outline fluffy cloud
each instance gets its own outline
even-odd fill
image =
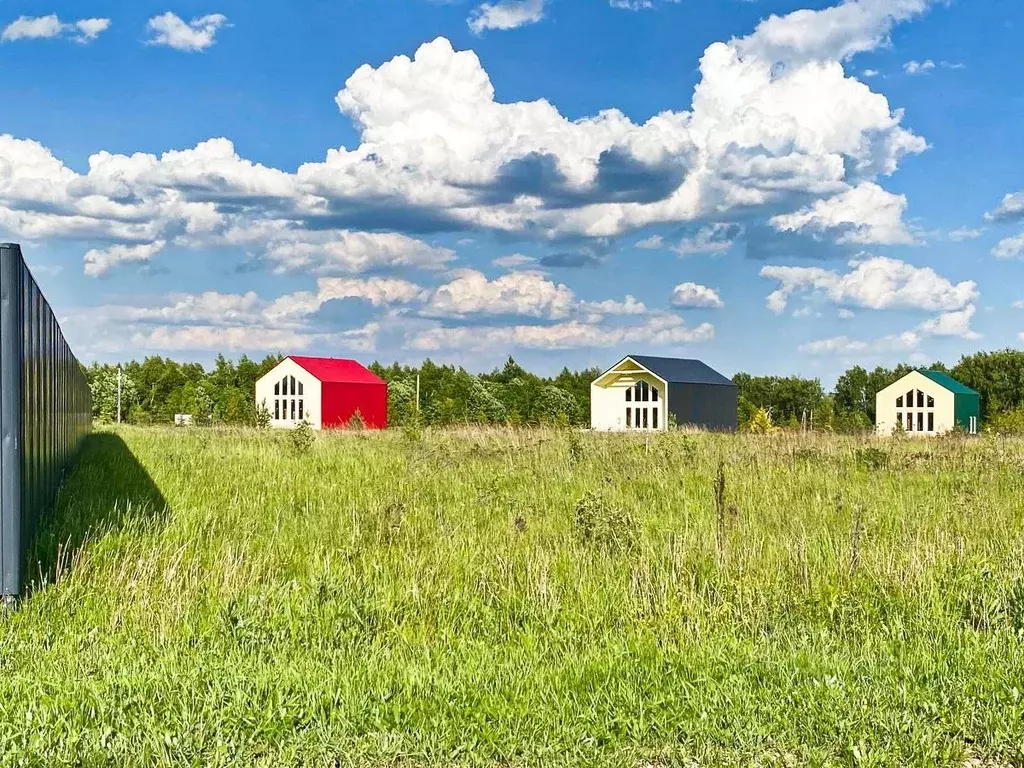
[[[227,17],[221,14],[211,14],[195,18],[188,23],[170,11],[149,20],[146,29],[152,34],[147,43],[154,45],[164,45],[183,52],[201,52],[214,45],[217,31],[227,23]]]
[[[993,221],[1016,220],[1014,219],[1024,218],[1024,191],[1020,192],[1006,194],[998,207],[994,210],[986,214],[986,219]]]
[[[610,328],[587,322],[572,321],[548,326],[525,325],[479,328],[469,327],[429,329],[409,339],[408,348],[429,352],[447,349],[480,350],[503,346],[548,350],[607,347],[627,343],[640,343],[652,346],[675,346],[707,342],[714,338],[714,327],[706,323],[691,329],[682,319],[672,315],[656,315],[642,325]]]
[[[574,293],[564,284],[556,284],[538,272],[512,272],[491,281],[482,273],[474,270],[461,270],[452,281],[435,290],[424,310],[425,315],[437,317],[464,317],[477,314],[496,315],[513,315],[557,319],[566,317],[576,304]]]
[[[93,41],[110,26],[110,20],[105,18],[85,18],[72,23],[63,23],[55,13],[40,17],[21,16],[6,26],[0,36],[0,42],[9,42],[26,39],[50,39],[63,36],[69,36],[77,42],[85,43]]]
[[[936,68],[936,63],[930,59],[922,61],[913,60],[904,64],[903,68],[905,73],[909,75],[915,75],[926,74]]]
[[[736,237],[740,234],[742,228],[735,225],[720,223],[715,223],[701,228],[693,238],[685,238],[677,245],[670,249],[682,256],[725,253],[733,246]]]
[[[512,254],[496,258],[491,262],[493,266],[501,268],[513,269],[519,267],[527,266],[536,263],[536,258],[521,254]]]
[[[948,235],[949,239],[955,242],[961,242],[979,237],[984,233],[983,229],[978,228],[960,227],[960,228],[950,231]]]
[[[309,337],[293,331],[239,327],[186,326],[182,327],[158,327],[149,331],[135,334],[131,340],[132,345],[140,349],[168,351],[230,350],[235,351],[261,351],[275,349],[306,349],[310,343]]]
[[[862,244],[907,244],[915,241],[903,225],[903,215],[907,202],[905,197],[892,194],[873,183],[865,183],[834,197],[820,200],[809,207],[798,212],[773,217],[769,222],[780,231],[798,232],[807,231],[816,234],[833,234],[838,242]]]
[[[544,17],[544,10],[545,0],[501,0],[493,3],[483,3],[472,12],[467,22],[470,29],[477,35],[487,30],[507,30],[538,22]]]
[[[177,352],[184,351],[220,351],[227,350],[243,352],[261,351],[304,350],[315,344],[329,345],[362,352],[372,352],[380,329],[378,324],[372,323],[360,328],[336,333],[311,335],[289,330],[242,327],[198,326],[158,327],[148,331],[135,334],[131,340],[133,346],[145,350]]]
[[[925,322],[919,327],[919,331],[929,336],[950,336],[972,340],[979,339],[980,335],[971,329],[970,324],[976,312],[976,306],[970,305],[961,310],[943,313],[936,318]]]
[[[707,308],[716,309],[724,308],[724,304],[717,291],[706,286],[691,282],[686,282],[676,286],[673,290],[671,298],[672,307],[683,309]]]
[[[891,335],[870,342],[854,340],[846,336],[841,336],[814,341],[800,346],[799,350],[806,354],[817,356],[833,355],[841,357],[904,351],[912,350],[919,346],[921,339],[920,335],[913,331],[908,331],[901,334]]]
[[[1005,238],[998,243],[994,248],[992,252],[995,257],[999,259],[1020,259],[1024,258],[1024,234],[1018,236]]]
[[[157,241],[153,243],[132,246],[126,245],[117,245],[104,249],[92,249],[86,252],[84,259],[84,272],[87,276],[96,277],[102,276],[119,264],[130,262],[148,262],[165,247],[164,241]]]
[[[900,260],[882,257],[850,261],[851,272],[843,273],[816,267],[767,266],[761,270],[761,277],[778,281],[782,285],[768,297],[768,307],[778,315],[785,310],[790,297],[797,293],[809,293],[822,296],[836,305],[874,309],[910,309],[930,311],[954,311],[963,309],[978,297],[977,285],[970,280],[955,284],[927,267],[916,267]]]
[[[602,301],[584,301],[580,303],[579,310],[589,316],[590,321],[597,322],[605,316],[623,316],[647,314],[649,310],[644,303],[640,302],[633,295],[627,295],[622,302],[611,299]]]
[[[901,126],[902,114],[843,68],[848,56],[882,45],[893,25],[926,10],[928,0],[847,0],[832,8],[769,17],[748,36],[709,45],[700,62],[700,77],[689,111],[666,111],[639,125],[615,108],[571,121],[547,101],[501,103],[475,52],[455,50],[443,37],[377,66],[363,65],[347,81],[335,101],[361,134],[358,146],[330,149],[322,162],[309,162],[292,174],[240,158],[227,138],[160,155],[95,153],[85,174],[75,173],[38,143],[0,135],[0,229],[22,239],[100,240],[121,246],[237,247],[274,269],[349,274],[380,268],[442,268],[455,254],[416,239],[442,231],[486,230],[538,238],[605,238],[657,224],[689,224],[699,233],[680,249],[724,248],[716,222],[738,218],[793,232],[857,244],[907,242],[911,239],[901,221],[907,201],[880,188],[877,179],[894,171],[903,157],[925,150],[926,142]],[[193,51],[209,48],[226,19],[218,13],[186,23],[171,13],[150,20],[153,42]],[[481,5],[479,21],[497,26],[504,12],[542,11],[542,3],[527,1]],[[545,257],[541,264],[560,267],[600,261],[600,255],[579,249]]]

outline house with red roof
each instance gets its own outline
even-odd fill
[[[356,361],[347,359],[290,356],[256,382],[255,393],[257,408],[264,407],[269,412],[271,427],[290,428],[306,421],[313,429],[345,428],[352,425],[356,413],[367,428],[382,429],[387,428],[387,406],[388,392],[386,382]]]

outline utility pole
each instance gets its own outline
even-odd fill
[[[120,364],[118,364],[118,378],[117,401],[117,423],[121,424],[122,419],[121,415],[122,407],[122,369]]]
[[[416,411],[418,417],[420,410],[420,376],[421,375],[417,374],[416,381]]]

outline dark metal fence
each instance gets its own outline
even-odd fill
[[[3,599],[19,594],[27,575],[24,571],[27,548],[34,537],[41,519],[51,510],[67,468],[91,424],[91,395],[84,372],[69,348],[51,310],[25,264],[19,245],[0,244],[0,572]]]

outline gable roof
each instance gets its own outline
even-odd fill
[[[324,383],[384,384],[385,382],[365,367],[356,361],[348,359],[325,358],[297,356],[289,356],[289,358],[308,372]]]
[[[681,383],[726,386],[736,386],[732,381],[698,360],[636,355],[628,355],[631,359],[668,383]]]
[[[932,370],[919,370],[918,372],[948,390],[956,394],[978,396],[979,393],[947,375],[941,372]]]

